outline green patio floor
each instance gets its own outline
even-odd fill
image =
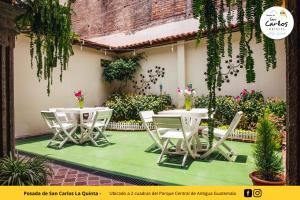
[[[97,170],[130,177],[162,184],[167,185],[251,185],[248,175],[253,169],[252,144],[248,143],[227,141],[227,144],[235,150],[239,155],[236,162],[229,162],[222,159],[221,155],[216,153],[212,155],[206,160],[196,160],[188,159],[186,168],[182,168],[178,165],[174,165],[172,161],[181,161],[181,157],[174,157],[166,163],[161,165],[155,164],[160,153],[150,152],[145,152],[145,150],[152,142],[150,137],[144,132],[111,132],[108,132],[110,141],[114,144],[103,147],[95,147],[88,144],[82,145],[69,145],[59,150],[46,147],[49,138],[45,136],[29,139],[22,140],[17,142],[17,149],[28,153],[32,153],[40,155],[47,155],[53,159],[89,168],[93,170]]]

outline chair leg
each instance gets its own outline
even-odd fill
[[[59,137],[60,137],[60,138],[63,142],[64,138],[61,134],[63,132],[58,130],[51,139],[47,145],[47,147],[51,146],[51,143],[55,142],[59,142],[55,140],[57,139],[55,138]]]
[[[223,151],[224,150],[218,149],[218,152],[224,156],[227,160],[233,162],[234,161],[233,156],[231,156]]]
[[[100,135],[104,137],[105,140],[109,143],[111,143],[108,139],[104,133],[103,127],[102,129],[101,129],[97,127],[96,130],[97,128],[98,133],[94,138],[94,140],[98,140]]]
[[[170,139],[167,139],[164,144],[163,147],[162,151],[157,162],[159,164],[160,163],[163,156],[166,152],[167,147],[170,141]]]
[[[91,142],[96,146],[99,146],[95,140],[93,139],[94,138],[89,135],[88,137]]]
[[[224,143],[221,145],[231,153],[229,154],[236,155],[236,154],[229,146]]]
[[[162,149],[159,147],[158,146],[156,143],[151,144],[145,151],[147,152],[155,149]]]
[[[61,149],[64,144],[68,141],[68,137],[67,137],[59,144],[58,148]]]
[[[186,160],[188,155],[188,152],[186,152],[183,158],[183,160],[181,166],[184,167],[185,165]]]
[[[210,155],[215,149],[215,147],[213,147],[210,149],[202,155],[200,155],[200,159],[204,159]]]
[[[72,141],[73,143],[78,144],[78,142],[74,139],[72,135],[75,133],[76,129],[76,127],[72,129],[69,133],[65,131],[64,132],[66,135],[68,140]]]

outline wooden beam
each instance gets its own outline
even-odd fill
[[[14,125],[14,88],[13,59],[13,51],[15,43],[15,36],[17,33],[15,29],[15,17],[20,14],[19,10],[15,9],[11,4],[6,2],[0,1],[0,80],[1,84],[0,89],[0,108],[1,112],[0,119],[0,158],[7,156],[10,152],[14,153],[15,146]]]
[[[286,40],[286,46],[287,54],[286,52],[287,68],[286,72],[287,82],[287,110],[288,114],[287,121],[287,157],[286,161],[287,173],[287,185],[300,185],[300,112],[299,114],[300,108],[300,0],[287,0],[287,8],[292,14],[294,18],[294,29],[290,35]]]

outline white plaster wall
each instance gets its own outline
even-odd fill
[[[230,83],[224,83],[221,92],[217,91],[217,95],[231,95],[235,96],[240,94],[240,93],[244,88],[250,90],[262,91],[265,97],[279,97],[285,100],[286,94],[286,60],[285,47],[284,40],[280,40],[276,42],[277,48],[277,68],[273,70],[266,71],[266,67],[264,58],[263,45],[261,44],[256,44],[255,39],[253,39],[251,45],[253,52],[253,56],[255,61],[256,81],[255,83],[247,84],[246,82],[245,69],[240,70],[240,72],[237,77],[233,76],[230,76]],[[187,78],[187,82],[192,82],[193,86],[196,90],[198,95],[204,94],[208,94],[208,91],[206,85],[204,72],[206,71],[207,58],[206,53],[206,41],[204,38],[198,48],[195,47],[195,43],[186,44],[186,56]],[[238,54],[239,46],[239,33],[233,33],[233,57]],[[226,66],[224,62],[222,66]]]
[[[158,48],[148,49],[144,51],[138,51],[138,53],[140,52],[144,52],[145,54],[145,59],[141,61],[141,66],[142,66],[137,72],[136,76],[136,80],[140,80],[140,74],[148,75],[147,71],[151,68],[154,72],[155,70],[155,66],[159,66],[163,68],[165,68],[165,77],[163,78],[158,78],[158,80],[156,84],[155,85],[151,85],[151,90],[146,92],[148,94],[150,93],[155,94],[159,94],[160,92],[159,86],[161,82],[162,86],[163,84],[163,93],[170,94],[175,103],[177,99],[177,95],[176,90],[178,86],[177,81],[177,51],[176,47],[174,48],[172,52],[170,47],[160,47],[162,48]]]
[[[250,84],[246,83],[245,69],[240,69],[240,72],[237,77],[233,76],[230,76],[230,83],[224,83],[221,92],[217,91],[217,95],[229,95],[238,96],[243,89],[262,91],[265,97],[279,97],[285,100],[286,92],[286,60],[284,40],[276,41],[277,49],[277,68],[266,71],[266,67],[264,58],[263,45],[256,43],[254,38],[251,44],[255,62],[256,82]],[[147,70],[153,68],[157,65],[166,68],[166,77],[160,80],[148,93],[152,93],[159,94],[159,82],[163,82],[163,91],[171,95],[174,103],[176,104],[178,100],[178,96],[175,89],[181,84],[177,77],[178,66],[177,48],[175,44],[173,53],[170,46],[146,50],[138,52],[144,52],[148,60],[141,61],[142,67],[137,74],[138,76],[141,72],[146,75]],[[206,85],[204,72],[206,71],[207,60],[206,59],[206,39],[201,40],[200,47],[196,47],[194,40],[185,44],[185,54],[186,84],[192,83],[197,92],[197,95],[207,95],[208,91]],[[233,53],[234,57],[238,54],[239,44],[239,33],[233,33]],[[226,66],[224,62],[224,58],[222,66]]]
[[[105,56],[99,51],[91,49],[85,48],[81,51],[79,46],[74,46],[75,55],[71,57],[68,70],[64,74],[62,83],[59,82],[59,74],[56,70],[54,74],[54,83],[51,88],[51,94],[48,98],[46,91],[46,82],[39,83],[35,75],[36,70],[30,68],[29,44],[29,39],[21,35],[16,41],[15,56],[15,114],[16,136],[39,134],[47,131],[46,126],[41,117],[40,111],[53,107],[78,107],[77,102],[73,95],[74,90],[82,89],[85,92],[86,106],[93,106],[102,104],[116,86],[112,86],[105,83],[101,73],[103,69],[100,65],[100,58],[110,59],[110,56]],[[245,80],[245,70],[241,70],[240,74],[236,77],[231,77],[231,82],[224,84],[221,92],[217,92],[218,95],[231,95],[236,96],[244,89],[262,91],[265,97],[279,97],[285,99],[286,93],[286,80],[285,76],[286,72],[285,49],[284,40],[277,41],[277,68],[268,72],[266,70],[262,46],[262,44],[256,44],[254,39],[252,45],[254,53],[256,77],[256,83],[247,84]],[[163,83],[163,93],[170,94],[175,105],[178,103],[178,96],[176,90],[179,85],[178,77],[178,64],[177,48],[175,44],[172,52],[171,46],[167,46],[137,51],[137,53],[144,52],[146,57],[141,63],[141,67],[137,72],[136,76],[138,81],[140,73],[147,75],[147,71],[158,66],[165,68],[165,77],[158,80],[157,84],[151,86],[151,90],[146,93],[159,94],[159,84]],[[200,46],[196,49],[194,41],[185,44],[185,52],[184,61],[180,60],[181,63],[185,63],[186,75],[186,83],[192,83],[197,92],[197,95],[207,94],[207,90],[204,73],[206,70],[206,54],[205,39],[203,39]],[[233,45],[234,55],[238,54],[239,38],[238,32],[233,34]]]
[[[79,89],[83,90],[85,95],[85,105],[90,106],[101,105],[110,93],[109,87],[107,86],[102,77],[102,68],[100,65],[100,59],[104,58],[108,59],[109,57],[102,54],[98,51],[91,49],[83,48],[82,52],[79,46],[73,46],[75,55],[70,58],[69,69],[63,73],[63,82],[59,82],[59,68],[56,69],[53,76],[54,82],[51,88],[51,92],[50,96],[47,96],[46,89],[46,81],[38,82],[35,68],[31,69],[30,65],[29,44],[29,39],[23,35],[19,35],[16,42],[14,62],[15,62],[14,76],[15,111],[15,129],[16,137],[27,135],[32,135],[47,132],[47,127],[40,114],[40,111],[45,110],[51,107],[78,107],[77,101],[73,95],[73,92]]]

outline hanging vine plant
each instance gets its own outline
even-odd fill
[[[60,65],[60,81],[62,81],[63,73],[67,68],[70,56],[74,55],[72,45],[75,36],[71,26],[71,12],[72,14],[71,4],[75,2],[75,0],[70,0],[64,5],[60,4],[59,0],[17,0],[17,5],[25,10],[24,14],[23,14],[16,19],[17,27],[21,30],[29,32],[30,41],[30,45],[31,67],[33,67],[33,60],[35,57],[37,72],[37,77],[40,82],[42,79],[47,80],[47,94],[50,95],[50,87],[53,83],[53,79],[52,77],[54,68]]]
[[[232,37],[233,29],[237,27],[240,34],[238,62],[240,66],[244,66],[246,70],[246,82],[248,83],[255,82],[256,77],[254,68],[255,64],[253,57],[253,52],[251,48],[250,43],[255,36],[257,44],[263,42],[265,59],[267,68],[267,70],[276,68],[276,48],[274,40],[270,39],[262,34],[260,27],[260,18],[264,10],[268,9],[269,7],[281,5],[283,1],[279,0],[197,0],[193,0],[194,17],[199,20],[199,29],[196,38],[198,45],[202,37],[206,37],[207,51],[207,71],[205,72],[207,85],[209,92],[209,101],[208,110],[209,118],[208,122],[209,136],[209,143],[211,147],[214,138],[213,131],[215,124],[214,120],[212,117],[214,111],[216,107],[216,89],[220,90],[223,83],[229,81],[227,73],[222,72],[221,62],[223,57],[225,57],[225,43],[227,44],[227,55],[230,60],[232,57]],[[232,24],[233,19],[236,19],[236,25]],[[226,43],[225,38],[227,38],[227,43]]]

